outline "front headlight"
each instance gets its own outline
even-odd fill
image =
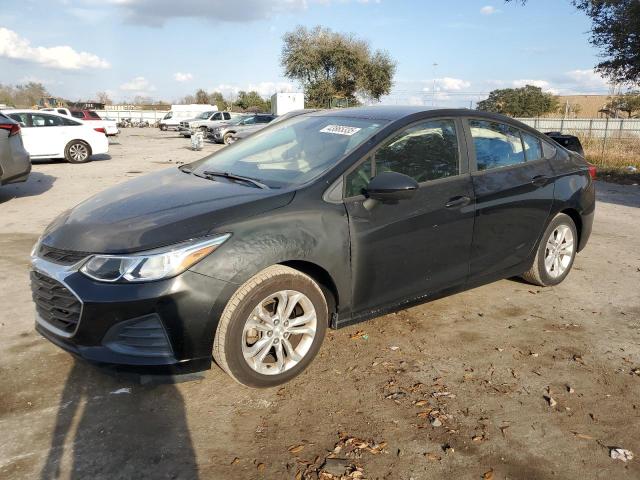
[[[106,282],[143,282],[154,281],[173,277],[182,273],[215,250],[229,238],[232,234],[223,234],[218,236],[195,240],[136,254],[126,255],[93,255],[79,270],[85,275],[95,280]]]

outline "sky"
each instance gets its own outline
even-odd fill
[[[556,94],[608,94],[608,83],[593,71],[599,53],[588,44],[590,21],[566,0],[530,0],[526,6],[501,0],[81,0],[0,0],[0,83],[11,84],[35,81],[43,83],[52,94],[72,100],[93,100],[97,91],[106,91],[113,100],[126,102],[138,94],[172,102],[201,88],[234,96],[239,90],[256,90],[264,96],[280,91],[301,91],[300,86],[283,76],[280,61],[283,34],[299,25],[310,27],[321,25],[340,32],[352,33],[370,42],[372,49],[386,50],[398,63],[392,93],[382,99],[382,103],[449,106],[472,106],[494,89],[533,84]]]

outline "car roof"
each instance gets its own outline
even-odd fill
[[[443,109],[421,106],[384,106],[367,106],[341,109],[321,110],[308,114],[312,116],[333,116],[344,117],[363,118],[377,120],[387,120],[392,121],[400,119],[407,116],[423,112],[438,110]]]

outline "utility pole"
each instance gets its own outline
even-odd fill
[[[438,65],[439,67],[438,63],[433,62],[433,89],[432,106],[435,107],[436,105],[436,93],[437,83],[436,72]]]

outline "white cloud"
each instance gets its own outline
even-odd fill
[[[559,90],[553,87],[549,81],[544,80],[524,79],[519,80],[514,80],[512,83],[513,87],[520,88],[524,87],[528,85],[538,87],[544,91],[548,93],[559,94]]]
[[[191,73],[187,73],[177,72],[174,75],[174,79],[179,82],[184,82],[189,81],[193,79],[193,75]]]
[[[490,5],[486,5],[488,6],[485,6],[480,9],[480,14],[488,16],[493,15],[500,12],[500,10],[499,10],[494,7]]]
[[[609,82],[599,74],[593,70],[587,69],[583,70],[577,69],[565,73],[565,81],[572,82],[575,88],[581,89],[584,91],[602,91],[608,89],[610,86]]]
[[[68,70],[79,70],[87,68],[94,68],[103,69],[110,68],[110,63],[93,54],[85,52],[78,52],[69,46],[39,47],[32,47],[28,39],[21,37],[15,32],[6,28],[0,27],[0,57],[29,62],[38,64],[48,68]]]
[[[152,85],[146,78],[142,76],[138,76],[131,80],[120,85],[120,89],[124,91],[128,91],[142,93],[150,92],[155,90],[155,86]]]
[[[471,82],[461,79],[454,78],[448,77],[440,78],[435,80],[436,84],[436,91],[458,91],[466,89],[471,86]],[[422,91],[428,92],[433,90],[433,87],[425,87]],[[434,81],[432,80],[428,82],[431,84]]]

